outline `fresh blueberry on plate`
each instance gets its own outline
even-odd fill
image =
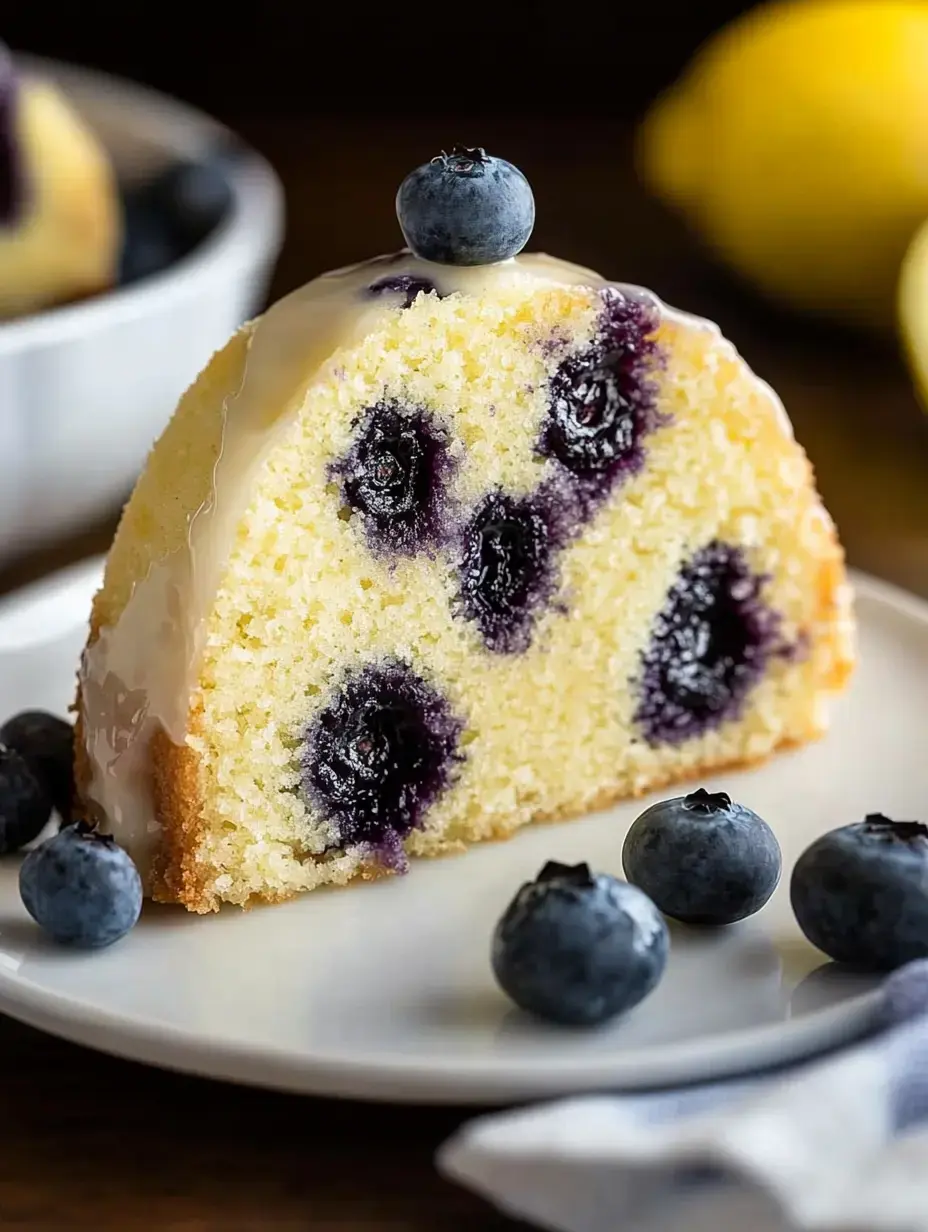
[[[449,265],[468,266],[492,264],[513,257],[525,247],[534,226],[535,210],[533,193],[524,175],[509,162],[487,155],[484,149],[455,146],[450,154],[443,153],[409,174],[400,186],[396,201],[397,216],[406,242],[415,255],[427,261]]]
[[[492,966],[498,983],[518,1007],[542,1019],[563,1025],[596,1026],[635,1006],[656,987],[665,969],[669,947],[668,927],[652,902],[640,890],[606,874],[593,874],[587,864],[571,866],[549,861],[535,880],[522,886],[496,927],[492,945]]]
[[[74,728],[66,720],[43,711],[25,711],[14,716],[0,727],[0,744],[18,753],[29,765],[41,785],[50,797],[52,804],[63,821],[70,820],[73,792],[73,754]]]
[[[627,879],[646,893],[664,914],[688,924],[725,925],[753,915],[768,901],[779,881],[782,864],[780,847],[770,827],[755,812],[731,800],[726,792],[710,793],[701,788],[685,796],[668,799],[652,805],[639,816],[627,834],[623,850],[623,867]]]
[[[27,760],[16,750],[0,743],[0,855],[17,851],[38,836],[49,820],[52,807],[51,798]]]
[[[917,822],[896,822],[880,814],[871,814],[862,822],[835,829],[815,841],[796,862],[791,881],[791,902],[796,919],[808,940],[832,959],[845,964],[877,971],[889,971],[915,959],[928,957],[928,826]]]
[[[81,949],[98,949],[110,945],[128,933],[138,920],[142,904],[142,885],[136,866],[126,852],[109,836],[103,835],[84,822],[79,822],[64,829],[29,853],[21,866],[19,884],[22,901],[32,918],[57,942]]]

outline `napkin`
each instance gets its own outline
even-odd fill
[[[438,1153],[438,1168],[448,1177],[478,1192],[507,1214],[555,1232],[789,1232],[928,1232],[928,959],[902,968],[884,982],[877,1030],[858,1045],[786,1071],[653,1094],[600,1094],[485,1116],[465,1125]]]

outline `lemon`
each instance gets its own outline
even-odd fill
[[[924,406],[928,410],[928,223],[925,223],[917,232],[909,247],[902,265],[898,291],[899,330],[913,379]]]
[[[639,131],[639,163],[643,179],[655,193],[677,209],[725,262],[771,297],[796,309],[814,311],[885,332],[893,327],[899,269],[909,241],[928,213],[928,3],[891,0],[783,0],[758,7],[725,28],[700,50],[680,81],[655,103]]]

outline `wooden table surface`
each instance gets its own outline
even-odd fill
[[[820,487],[839,525],[852,564],[928,596],[928,417],[919,410],[894,345],[855,338],[770,310],[718,275],[677,226],[644,198],[631,173],[627,131],[606,121],[564,125],[454,117],[440,122],[366,122],[243,120],[239,126],[279,167],[288,193],[289,234],[275,283],[276,295],[323,270],[400,246],[391,201],[404,172],[450,142],[481,142],[523,166],[535,189],[539,219],[531,245],[601,269],[614,277],[651,286],[668,301],[716,319],[753,366],[778,389],[817,468]],[[181,1229],[188,1232],[302,1228],[314,1232],[415,1232],[516,1227],[434,1175],[431,1152],[467,1113],[463,1110],[379,1107],[287,1097],[162,1073],[93,1054],[0,1018],[0,1228]],[[0,593],[70,561],[105,549],[114,522],[111,518],[0,570]]]

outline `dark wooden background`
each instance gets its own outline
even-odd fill
[[[530,33],[504,14],[493,31],[457,30],[444,55],[407,5],[402,28],[382,19],[362,29],[360,11],[316,16],[312,8],[266,0],[243,18],[186,27],[166,9],[128,7],[104,18],[92,5],[66,6],[53,20],[30,4],[3,13],[4,36],[16,45],[98,64],[141,77],[215,109],[269,156],[286,182],[289,233],[275,283],[275,295],[330,267],[398,246],[392,206],[396,185],[409,168],[456,139],[482,143],[522,165],[535,187],[539,222],[531,245],[601,269],[613,277],[650,284],[670,302],[717,318],[756,369],[779,389],[809,452],[853,563],[928,596],[928,417],[919,409],[897,349],[773,311],[716,271],[679,225],[648,200],[635,180],[630,158],[630,122],[711,23],[738,4],[692,4],[698,13],[678,24],[655,8],[613,5],[607,26],[594,18],[567,26],[564,5],[533,5]],[[181,1232],[436,1232],[480,1232],[514,1226],[434,1175],[431,1153],[467,1112],[366,1106],[275,1095],[161,1073],[87,1052],[0,1018],[0,1228],[170,1230]],[[114,520],[109,518],[0,571],[0,593],[78,557],[106,549]],[[484,91],[474,82],[495,63],[497,76]],[[480,8],[466,9],[469,25],[479,26]]]
[[[422,116],[519,114],[530,124],[541,116],[586,115],[631,118],[677,73],[698,43],[715,28],[749,6],[741,0],[684,0],[669,7],[642,0],[588,0],[579,7],[557,0],[515,3],[510,0],[470,0],[464,5],[443,6],[432,0],[404,0],[397,4],[316,4],[309,0],[262,0],[254,5],[218,6],[214,0],[166,0],[157,6],[108,3],[61,4],[50,21],[47,8],[19,1],[0,10],[0,36],[14,47],[76,61],[126,75],[176,93],[229,119],[283,110],[292,116]]]

